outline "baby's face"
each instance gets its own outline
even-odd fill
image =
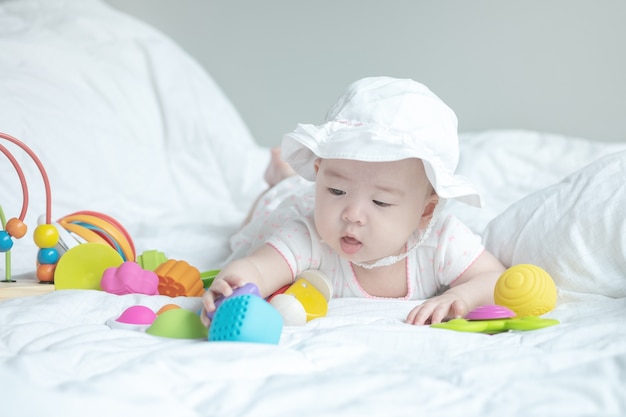
[[[354,262],[372,262],[387,256],[400,254],[404,251],[407,240],[418,228],[425,228],[438,198],[433,193],[425,174],[423,165],[420,160],[412,158],[393,162],[366,162],[338,159],[317,160],[315,215],[316,228],[322,239],[342,256]]]

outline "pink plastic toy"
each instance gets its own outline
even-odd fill
[[[465,315],[465,319],[470,320],[483,320],[500,319],[511,318],[515,317],[515,312],[506,307],[497,305],[484,305],[476,308],[471,311]]]
[[[158,295],[159,278],[155,272],[143,269],[137,263],[130,261],[126,261],[118,267],[111,267],[106,269],[103,274],[100,284],[101,288],[107,292],[119,295],[138,293],[136,294]]]
[[[157,316],[149,307],[139,305],[129,307],[118,317],[107,320],[106,324],[113,329],[117,329],[139,331],[145,331],[153,323]]]
[[[122,313],[116,321],[123,323],[130,324],[150,324],[156,319],[156,314],[149,308],[145,306],[140,305],[136,305],[128,308]]]

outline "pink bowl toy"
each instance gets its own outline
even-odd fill
[[[119,329],[144,331],[156,320],[156,314],[148,307],[140,305],[136,305],[127,308],[119,317],[107,320],[106,324],[113,329]]]
[[[116,321],[129,324],[150,324],[156,319],[156,314],[149,308],[145,306],[139,305],[128,307],[118,318]]]
[[[467,313],[464,318],[468,320],[488,320],[501,319],[512,318],[516,316],[515,312],[506,307],[498,305],[484,305],[476,308]]]

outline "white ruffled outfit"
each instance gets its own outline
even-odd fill
[[[260,199],[254,211],[252,220],[231,239],[232,254],[228,261],[243,257],[266,243],[274,247],[285,259],[292,271],[293,278],[308,269],[317,269],[325,273],[333,284],[333,297],[355,297],[376,298],[362,289],[357,280],[351,263],[340,256],[321,240],[315,229],[313,218],[314,196],[314,184],[295,176],[280,182]],[[420,300],[431,297],[443,291],[469,267],[484,250],[480,238],[453,216],[440,216],[433,221],[431,231],[415,250],[410,251],[405,260],[408,292],[402,299]],[[419,238],[415,234],[407,244],[407,249],[411,248]]]

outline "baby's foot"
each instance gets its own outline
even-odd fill
[[[284,179],[296,174],[289,164],[288,164],[282,160],[280,147],[275,147],[271,149],[271,157],[270,162],[265,172],[264,177],[265,180],[268,184],[271,187],[275,185]]]

